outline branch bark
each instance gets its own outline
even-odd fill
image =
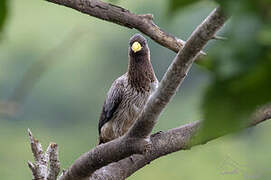
[[[102,167],[112,162],[116,162],[133,154],[140,154],[144,153],[145,147],[149,144],[144,139],[136,138],[132,138],[126,136],[119,138],[104,144],[100,145],[80,156],[72,165],[67,171],[65,171],[59,179],[62,180],[83,180],[90,176],[93,172]]]
[[[135,172],[159,157],[164,156],[171,153],[182,150],[186,150],[197,145],[204,144],[212,140],[232,132],[226,132],[222,134],[215,134],[207,139],[202,139],[191,144],[191,138],[198,139],[197,134],[201,124],[201,121],[197,121],[177,128],[172,129],[166,132],[160,132],[152,135],[150,139],[152,144],[151,151],[144,155],[134,155],[119,161],[119,162],[112,163],[98,170],[91,175],[91,180],[121,180],[127,178]],[[239,128],[242,129],[254,126],[271,118],[271,105],[268,105],[259,109],[252,117],[249,123],[245,126]]]
[[[132,13],[128,10],[118,6],[98,0],[46,0],[46,1],[61,5],[68,7],[97,18],[110,22],[129,28],[134,28],[148,36],[156,42],[161,45],[177,53],[178,53],[180,49],[184,46],[185,43],[186,42],[166,32],[156,25],[153,20],[153,15],[147,14],[139,15]],[[200,56],[206,55],[202,50]]]

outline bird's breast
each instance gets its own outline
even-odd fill
[[[113,127],[114,131],[119,135],[117,136],[122,136],[131,127],[138,117],[142,111],[146,102],[147,101],[150,94],[150,92],[139,92],[135,89],[131,87],[128,86],[126,90],[122,101],[119,106],[118,110],[119,111],[114,114],[113,121]]]

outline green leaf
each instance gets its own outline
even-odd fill
[[[4,24],[6,19],[7,13],[7,0],[0,0],[0,32],[2,31],[3,27]]]

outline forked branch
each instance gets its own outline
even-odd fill
[[[32,152],[34,157],[35,163],[28,161],[28,165],[32,172],[33,178],[33,180],[56,180],[60,170],[60,164],[58,156],[58,148],[57,144],[51,142],[47,149],[44,153],[41,145],[38,140],[34,138],[31,131],[28,128],[28,133],[30,141],[31,147]]]

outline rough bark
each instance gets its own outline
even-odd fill
[[[128,10],[118,6],[98,0],[46,0],[46,1],[65,6],[76,10],[94,17],[123,26],[129,28],[134,28],[148,36],[156,42],[165,47],[177,53],[184,45],[186,42],[166,32],[156,25],[153,20],[153,15],[149,14],[138,15],[133,13]],[[205,54],[202,50],[200,54],[203,57]]]
[[[149,144],[144,139],[136,138],[132,138],[125,136],[124,137],[116,139],[107,143],[100,145],[80,156],[72,165],[69,169],[65,171],[59,179],[62,180],[82,180],[88,177],[96,170],[112,162],[116,162],[133,154],[140,154],[144,153],[146,148]]]

